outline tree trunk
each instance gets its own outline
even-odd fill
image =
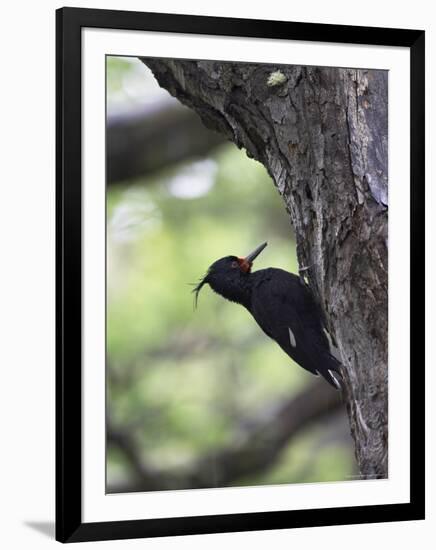
[[[279,66],[239,63],[143,58],[143,62],[151,68],[160,85],[199,114],[206,126],[224,134],[239,147],[244,147],[249,155],[265,165],[284,201],[296,233],[299,264],[313,291],[322,306],[331,335],[339,350],[344,366],[344,395],[361,475],[365,478],[383,478],[388,476],[388,383],[387,350],[388,304],[387,281],[388,272],[387,239],[388,223],[387,190],[388,143],[387,136],[387,73],[383,71],[291,66]]]

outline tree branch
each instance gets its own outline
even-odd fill
[[[151,173],[187,159],[204,156],[213,148],[225,141],[224,137],[218,133],[208,131],[194,112],[183,107],[179,104],[170,104],[163,102],[152,108],[148,107],[136,108],[127,113],[109,116],[107,123],[107,180],[109,184],[120,182]]]
[[[343,408],[339,394],[321,381],[316,381],[294,398],[287,400],[260,418],[251,421],[248,428],[242,423],[238,434],[232,442],[217,452],[207,454],[199,459],[183,472],[157,470],[146,464],[142,458],[133,436],[128,430],[114,427],[108,423],[107,433],[108,443],[117,446],[122,452],[129,465],[135,479],[129,482],[109,487],[109,492],[124,492],[147,491],[171,489],[204,488],[229,485],[240,478],[254,475],[270,467],[275,463],[284,447],[297,435],[313,423]]]

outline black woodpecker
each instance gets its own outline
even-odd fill
[[[217,293],[226,299],[244,306],[252,315],[262,330],[280,346],[286,354],[302,367],[315,375],[321,374],[334,388],[341,389],[341,363],[331,354],[329,342],[320,309],[307,285],[297,276],[281,269],[269,268],[251,272],[253,262],[267,245],[266,241],[244,258],[233,256],[226,256],[214,262],[209,268],[205,276],[194,289],[196,303],[201,289],[206,283]]]

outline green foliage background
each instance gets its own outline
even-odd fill
[[[207,286],[202,290],[197,310],[193,306],[192,286],[213,261],[228,254],[243,255],[265,240],[270,244],[256,261],[255,268],[274,266],[297,272],[295,245],[288,215],[264,167],[230,144],[216,149],[209,158],[176,166],[154,176],[110,186],[107,195],[107,391],[108,422],[119,430],[127,430],[135,440],[142,461],[155,469],[181,472],[205,453],[211,453],[236,440],[244,427],[302,389],[311,379],[311,375],[294,365],[275,343],[268,339],[244,309],[217,296]],[[354,460],[344,418],[340,415],[310,429],[292,441],[272,468],[253,478],[240,479],[236,485],[344,480],[354,473]],[[147,69],[139,62],[122,58],[108,58],[108,110],[140,101],[144,94],[167,94],[159,89]],[[107,459],[107,482],[109,492],[119,484],[135,479],[128,460],[120,448],[109,444]],[[138,93],[129,96],[129,88]],[[192,180],[194,192],[188,191]]]

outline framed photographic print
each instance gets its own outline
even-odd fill
[[[424,31],[65,8],[57,11],[57,498],[56,538],[63,542],[424,519],[424,287],[420,270],[424,255]]]

